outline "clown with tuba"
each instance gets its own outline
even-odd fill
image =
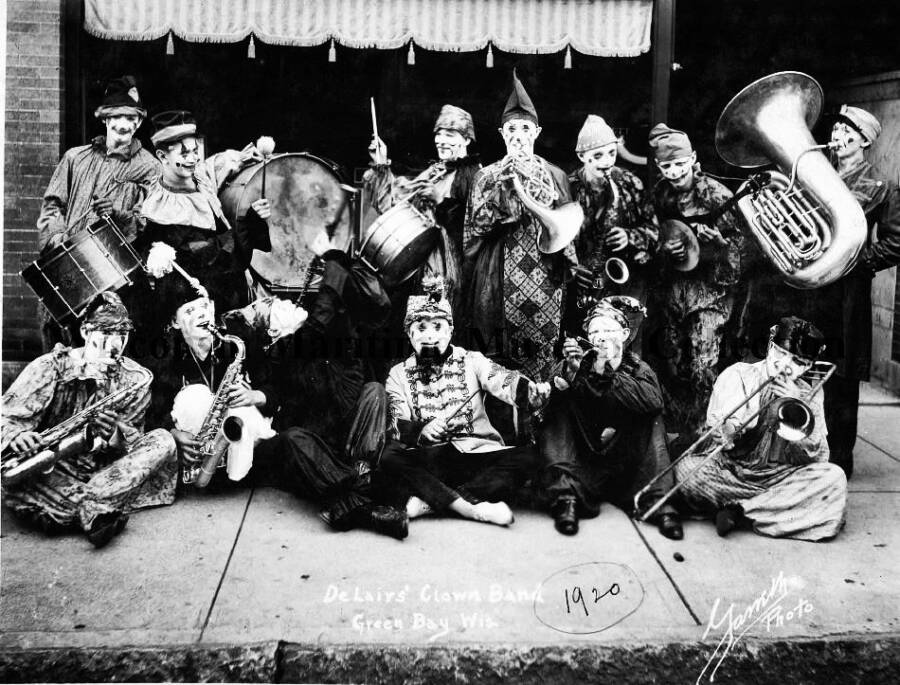
[[[582,223],[583,213],[579,205],[573,202],[565,173],[534,153],[534,144],[541,131],[536,110],[522,83],[513,73],[513,88],[502,115],[500,133],[508,150],[505,158],[484,168],[477,176],[469,200],[464,228],[464,244],[467,291],[466,309],[471,315],[471,325],[487,340],[502,334],[506,354],[500,354],[508,364],[521,368],[532,378],[545,378],[554,361],[553,350],[559,332],[563,303],[563,284],[570,265],[578,263],[572,241]],[[487,354],[498,354],[499,350],[490,348]]]

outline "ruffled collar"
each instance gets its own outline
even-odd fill
[[[216,223],[217,219],[228,225],[221,208],[221,204],[218,198],[200,178],[195,176],[196,190],[172,188],[164,184],[162,177],[158,177],[151,185],[142,207],[142,216],[149,221],[164,225],[183,225],[205,230],[216,231]]]

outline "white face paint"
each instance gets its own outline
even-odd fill
[[[766,358],[766,368],[769,376],[773,376],[779,373],[786,372],[787,377],[795,381],[813,366],[813,362],[793,354],[771,341],[770,340]]]
[[[163,179],[171,184],[179,185],[192,178],[196,167],[199,162],[199,149],[196,137],[190,136],[157,150],[157,156],[162,163]]]
[[[115,333],[96,330],[87,330],[83,326],[82,335],[85,341],[84,350],[84,357],[88,362],[101,365],[107,365],[115,363],[122,355],[129,339],[129,333]]]
[[[174,315],[173,327],[180,331],[186,342],[198,344],[203,343],[211,343],[213,339],[213,334],[211,330],[215,317],[215,306],[213,301],[204,297],[199,297],[180,306]]]
[[[106,128],[106,144],[109,151],[130,147],[134,135],[141,122],[141,117],[137,114],[117,114],[105,118],[104,121]]]
[[[436,358],[444,354],[449,345],[453,330],[452,324],[446,318],[423,318],[411,324],[408,332],[411,343],[417,356],[422,359]]]
[[[541,131],[540,127],[528,119],[511,119],[502,125],[500,132],[506,146],[507,154],[520,157],[530,157],[534,155],[534,144]]]
[[[597,350],[599,356],[615,364],[621,361],[624,349],[624,343],[629,334],[629,330],[621,326],[619,322],[609,316],[596,316],[589,322],[587,329],[587,335],[590,342]]]
[[[445,161],[463,158],[467,156],[467,149],[470,141],[456,130],[441,128],[436,131],[434,135],[434,140],[439,161]]]
[[[582,163],[586,178],[590,181],[605,178],[609,169],[614,165],[617,158],[618,142],[613,142],[608,144],[588,150],[584,152],[577,153],[577,157]]]
[[[855,129],[842,121],[839,121],[834,124],[831,134],[831,142],[837,143],[838,147],[833,151],[838,160],[843,160],[852,158],[856,156],[862,156],[864,150],[870,145],[863,136]]]
[[[694,176],[693,166],[696,162],[696,152],[692,152],[691,155],[671,160],[660,162],[656,162],[663,176],[676,190],[688,190],[693,186]]]

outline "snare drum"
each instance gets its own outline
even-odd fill
[[[301,292],[305,283],[307,270],[314,257],[310,244],[323,228],[331,229],[334,244],[347,248],[352,235],[353,213],[349,197],[353,189],[343,185],[335,163],[304,153],[288,153],[271,157],[266,164],[266,197],[270,200],[271,214],[268,223],[272,248],[270,253],[254,250],[251,260],[251,270],[255,279],[273,294],[296,294]],[[251,203],[262,197],[262,162],[243,170],[220,191],[219,196],[225,215],[233,226],[246,215]]]
[[[142,266],[140,258],[111,219],[101,219],[42,256],[22,271],[21,275],[56,321],[62,325],[81,316],[87,305],[100,293],[110,290],[117,290],[133,282],[132,273]]]
[[[369,228],[360,248],[360,257],[374,272],[379,273],[388,287],[395,287],[412,277],[425,262],[438,243],[441,234],[434,221],[407,202],[400,202],[375,220]]]

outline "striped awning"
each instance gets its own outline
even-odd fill
[[[316,46],[331,41],[352,48],[396,49],[412,41],[417,47],[441,51],[475,51],[489,46],[513,53],[554,53],[569,47],[587,55],[609,57],[635,56],[649,51],[653,0],[85,0],[85,28],[90,34],[104,39],[137,41],[158,39],[171,33],[185,41],[228,43],[239,42],[251,35],[265,43],[290,46]]]

